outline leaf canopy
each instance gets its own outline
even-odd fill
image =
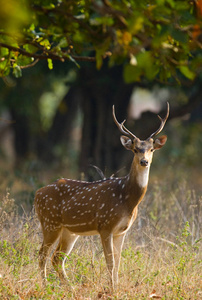
[[[46,60],[50,69],[54,68],[54,60],[69,61],[77,64],[83,60],[96,63],[98,69],[102,68],[103,60],[108,58],[109,66],[122,63],[124,67],[124,78],[126,82],[140,81],[144,77],[150,80],[157,78],[162,81],[167,81],[170,77],[177,78],[181,75],[191,81],[200,73],[202,66],[202,44],[201,40],[202,30],[202,1],[160,0],[123,1],[103,0],[76,0],[72,1],[58,0],[0,0],[1,7],[0,16],[0,76],[8,76],[11,72],[17,77],[21,76],[23,68],[32,66],[40,60]]]

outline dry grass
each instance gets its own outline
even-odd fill
[[[201,197],[198,192],[193,191],[184,180],[169,180],[165,178],[163,184],[159,184],[153,177],[152,181],[156,184],[151,184],[145,200],[140,206],[138,218],[127,236],[122,254],[119,276],[120,280],[119,289],[113,294],[109,292],[108,283],[108,275],[99,237],[82,237],[76,244],[66,263],[66,271],[70,282],[65,286],[61,285],[49,262],[48,265],[48,279],[45,286],[41,280],[38,268],[38,252],[42,238],[38,221],[35,216],[34,212],[19,214],[15,202],[8,193],[1,197],[0,206],[0,299],[106,299],[198,299],[202,298],[202,284],[201,271],[202,247],[200,237],[201,217]]]

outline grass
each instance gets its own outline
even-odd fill
[[[0,299],[87,299],[183,299],[202,299],[202,279],[201,274],[202,262],[202,248],[200,228],[201,224],[201,198],[200,193],[193,189],[182,177],[169,177],[163,178],[161,184],[157,180],[154,175],[151,179],[150,186],[144,201],[140,205],[137,219],[127,235],[122,253],[119,275],[119,289],[112,294],[109,289],[108,274],[99,237],[81,237],[75,246],[71,254],[66,261],[66,272],[70,282],[66,285],[61,285],[49,261],[47,283],[44,285],[39,273],[38,264],[38,252],[42,239],[40,227],[34,211],[19,213],[19,206],[8,192],[1,196],[0,207]],[[29,192],[33,196],[33,191],[29,188]]]

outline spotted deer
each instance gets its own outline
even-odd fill
[[[53,183],[41,188],[36,192],[35,201],[35,208],[42,227],[43,237],[43,242],[39,252],[39,263],[43,276],[46,277],[46,261],[51,246],[58,240],[58,245],[52,256],[52,263],[61,280],[65,280],[67,277],[64,268],[64,262],[67,255],[69,255],[78,237],[84,235],[100,235],[111,282],[112,288],[116,288],[118,283],[118,272],[122,247],[126,233],[130,228],[136,218],[139,204],[143,198],[147,189],[150,167],[154,151],[160,149],[166,143],[167,137],[164,135],[155,139],[152,138],[161,132],[165,124],[169,114],[169,105],[167,102],[167,113],[164,119],[158,116],[161,122],[160,127],[145,140],[141,140],[132,133],[125,127],[124,122],[120,123],[116,120],[114,105],[112,111],[114,121],[121,133],[124,134],[120,138],[122,144],[127,150],[131,150],[134,154],[133,160],[130,172],[127,176],[118,178],[113,177],[106,179],[92,182],[80,181],[62,178]]]

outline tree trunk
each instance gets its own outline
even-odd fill
[[[115,105],[117,113],[117,118],[122,121],[127,116],[127,109],[133,88],[133,85],[129,85],[125,84],[122,78],[122,67],[116,67],[109,69],[103,67],[103,70],[98,71],[92,68],[83,68],[81,71],[81,77],[80,84],[83,96],[81,105],[84,116],[80,161],[80,169],[85,173],[91,163],[97,166],[104,172],[106,167],[109,173],[119,168],[123,150],[120,144],[118,129],[113,122],[112,113],[112,105]]]
[[[29,140],[30,142],[29,136],[30,138],[29,129],[29,118],[24,114],[18,113],[17,107],[16,109],[10,109],[11,116],[14,121],[13,125],[12,125],[14,132],[14,141],[16,156],[18,161],[16,163],[21,160],[26,158],[29,152]]]

